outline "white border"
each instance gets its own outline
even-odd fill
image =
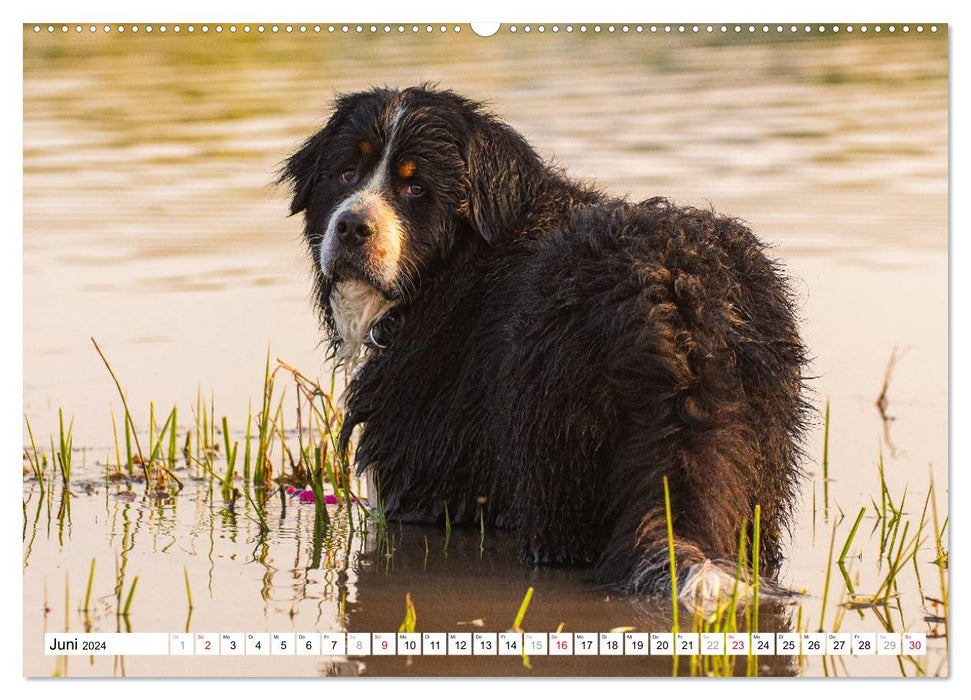
[[[305,22],[382,22],[406,19],[465,24],[471,21],[543,22],[634,23],[639,19],[654,23],[718,22],[833,23],[950,23],[951,124],[967,119],[967,67],[961,40],[965,28],[957,2],[926,1],[907,3],[887,0],[863,6],[837,0],[822,0],[801,4],[770,2],[710,2],[654,4],[607,0],[528,6],[520,0],[490,0],[473,6],[453,2],[397,3],[376,0],[366,3],[276,2],[257,5],[218,8],[216,4],[171,0],[162,9],[116,1],[19,3],[15,17],[4,7],[3,65],[5,70],[3,161],[8,176],[4,178],[6,228],[3,237],[3,326],[17,329],[17,341],[3,344],[3,397],[0,431],[4,468],[12,482],[20,455],[22,406],[22,106],[14,96],[22,94],[22,22],[157,22],[176,18],[182,22],[246,21]],[[92,692],[100,697],[136,693],[148,698],[162,697],[182,689],[210,694],[228,685],[233,697],[265,697],[269,692],[305,693],[307,680],[294,680],[279,688],[272,682],[180,680],[177,687],[148,680],[70,682],[66,687],[57,682],[25,681],[21,676],[22,634],[19,629],[3,635],[2,660],[8,692],[33,698],[63,697],[67,694]],[[490,679],[444,679],[399,685],[402,681],[391,679],[343,681],[329,679],[327,688],[318,685],[315,693],[420,692],[423,697],[461,693],[464,699],[490,698],[510,692],[582,694],[599,693],[604,682],[611,693],[671,692],[663,679],[588,680],[568,678],[537,681]],[[816,696],[825,682],[827,695],[868,694],[871,683],[878,683],[881,698],[926,691],[937,696],[954,694],[956,682],[919,686],[894,679],[832,682],[828,680],[734,680],[730,693],[753,691],[752,683],[771,684],[758,689],[759,694],[778,694],[780,682],[792,696]],[[959,272],[967,263],[967,201],[961,186],[967,147],[956,128],[951,134],[952,235],[951,267]],[[10,573],[1,580],[6,600],[22,601],[20,579],[13,564],[21,560],[21,513],[11,495],[20,492],[19,476],[8,491],[11,500],[3,509],[4,556]],[[967,467],[968,431],[954,432],[952,427],[969,425],[965,398],[969,373],[960,363],[952,363],[951,463]],[[968,277],[952,275],[951,356],[968,348],[967,321]],[[953,661],[964,647],[957,630],[963,630],[963,607],[959,598],[952,603],[950,675],[961,678],[963,669]],[[953,592],[964,568],[960,557],[951,556],[950,588]],[[965,493],[961,468],[950,470],[950,493]],[[678,693],[697,693],[700,681],[678,680],[692,687],[677,687]],[[959,513],[952,507],[953,529],[964,530]],[[7,611],[9,618],[23,620],[18,611]]]

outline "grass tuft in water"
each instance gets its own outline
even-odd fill
[[[522,624],[534,592],[534,587],[529,587],[526,592],[515,617],[512,628],[513,632],[523,633]],[[525,668],[531,670],[532,668],[530,658],[526,653],[525,640],[522,645],[522,663]]]
[[[106,367],[115,384],[125,410],[126,428],[126,440],[129,440],[129,428],[134,439],[139,461],[143,469],[146,487],[147,489],[150,481],[148,465],[145,461],[138,438],[137,431],[134,425],[125,394],[118,379],[101,349],[95,339],[91,336],[91,341]],[[129,446],[129,466],[132,462],[130,448]]]
[[[830,586],[830,581],[832,568],[836,529],[838,524],[834,521],[832,529],[829,548],[829,552],[827,558],[827,569],[821,606],[820,621],[818,631],[822,632],[826,631],[825,626],[825,616]]]
[[[523,632],[522,623],[525,617],[526,613],[534,592],[534,587],[529,587],[526,592],[519,608],[513,622],[512,630],[515,632]]]
[[[824,424],[823,451],[822,461],[823,479],[824,507],[824,517],[828,518],[829,506],[829,444],[830,422],[830,400],[827,396],[825,407]]]
[[[672,632],[676,634],[679,630],[678,609],[678,592],[677,573],[670,496],[668,478],[664,475],[663,482],[665,501],[665,508],[670,564],[670,584],[672,608]]]
[[[40,496],[42,500],[45,494],[45,487],[43,469],[38,453],[29,420],[25,414],[25,421],[30,441],[31,451],[24,450],[24,456],[27,459],[33,474],[39,485]]]
[[[233,484],[238,443],[231,444],[227,417],[223,415],[222,422],[222,428],[225,446],[225,450],[226,470],[221,489],[223,500],[227,502],[234,501],[234,489]]]
[[[189,576],[187,567],[184,565],[184,577],[187,596],[188,605],[188,609],[191,611],[194,607],[192,599],[191,588]]]
[[[96,560],[92,558],[86,592],[84,604],[81,610],[86,613],[90,611],[90,602],[94,576]]]
[[[402,633],[411,633],[415,632],[417,619],[417,614],[415,606],[409,593],[406,593],[405,612],[405,616],[403,621],[399,627],[398,631]]]
[[[843,564],[845,563],[848,553],[858,529],[866,512],[866,507],[861,507],[861,508],[856,519],[844,544],[837,562]]]
[[[930,498],[935,535],[935,546],[936,558],[933,563],[938,567],[940,586],[940,603],[943,621],[945,644],[949,649],[949,599],[948,580],[945,572],[948,568],[948,551],[943,544],[944,533],[947,526],[947,517],[943,526],[939,523],[936,496],[936,489],[932,475],[930,481]]]
[[[314,448],[314,468],[309,471],[309,476],[312,490],[314,495],[315,509],[315,522],[317,529],[321,529],[329,523],[329,515],[327,511],[325,499],[323,479],[324,465],[327,461],[327,444],[321,440],[320,446]]]
[[[258,422],[259,428],[258,433],[257,452],[253,475],[253,481],[258,486],[264,486],[268,483],[272,470],[269,457],[272,444],[272,432],[270,424],[270,409],[272,404],[274,375],[270,371],[270,353],[268,348],[267,353],[264,380],[262,408],[258,416]]]
[[[73,445],[73,418],[72,418],[66,431],[64,425],[63,410],[58,408],[59,420],[59,449],[56,454],[56,458],[60,469],[64,486],[69,489],[71,472]]]
[[[760,564],[761,506],[756,504],[754,516],[753,540],[751,560],[752,580],[752,600],[748,609],[749,615],[747,621],[749,633],[759,632],[759,616]],[[747,665],[747,676],[758,676],[758,658],[752,655],[752,649],[750,644]]]
[[[111,366],[96,340],[92,336],[91,340],[114,382],[125,409],[126,437],[129,471],[134,460],[131,454],[130,439],[134,438],[138,462],[142,468],[147,492],[152,492],[153,484],[151,472],[154,466],[157,470],[157,478],[154,485],[156,491],[161,491],[168,487],[167,479],[173,481],[181,491],[183,483],[168,466],[162,464],[159,458],[162,453],[162,444],[166,431],[170,429],[175,433],[176,413],[174,407],[162,429],[156,441],[155,436],[154,403],[150,404],[149,445],[152,449],[150,458],[146,462],[125,394],[120,383]]]
[[[138,581],[138,576],[135,576],[133,580],[121,612],[122,617],[128,617]]]

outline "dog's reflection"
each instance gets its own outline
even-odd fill
[[[347,632],[397,632],[406,615],[406,596],[410,596],[416,610],[415,632],[501,632],[511,630],[527,589],[534,590],[521,627],[528,632],[606,632],[610,631],[667,632],[673,629],[669,602],[652,598],[614,595],[595,584],[592,570],[525,566],[517,559],[515,539],[508,534],[456,528],[447,536],[441,528],[396,524],[377,536],[372,527],[363,553],[347,580],[345,619]],[[373,656],[326,661],[323,670],[326,675],[429,676],[669,676],[676,671],[673,656],[531,656],[526,664],[521,656]],[[759,631],[784,632],[791,630],[788,607],[766,602],[759,609]],[[759,676],[789,676],[797,673],[793,657],[763,656],[758,659]],[[677,674],[704,673],[709,668],[682,656],[678,661]],[[734,666],[720,665],[738,675],[747,675],[747,657],[734,657]],[[681,630],[691,630],[691,612],[681,608]],[[745,629],[744,611],[739,617],[738,629]]]

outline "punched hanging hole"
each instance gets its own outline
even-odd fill
[[[492,36],[498,32],[501,26],[501,23],[472,23],[471,26],[472,31],[477,35],[481,37],[488,37]]]

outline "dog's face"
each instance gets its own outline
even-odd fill
[[[347,354],[355,353],[371,323],[394,305],[420,294],[422,278],[453,253],[457,245],[491,242],[512,230],[526,200],[527,168],[542,167],[538,157],[518,134],[483,111],[479,105],[451,92],[411,88],[404,90],[378,89],[339,97],[328,123],[286,161],[281,179],[293,186],[292,214],[305,212],[305,235],[316,265],[318,300],[325,322]]]

